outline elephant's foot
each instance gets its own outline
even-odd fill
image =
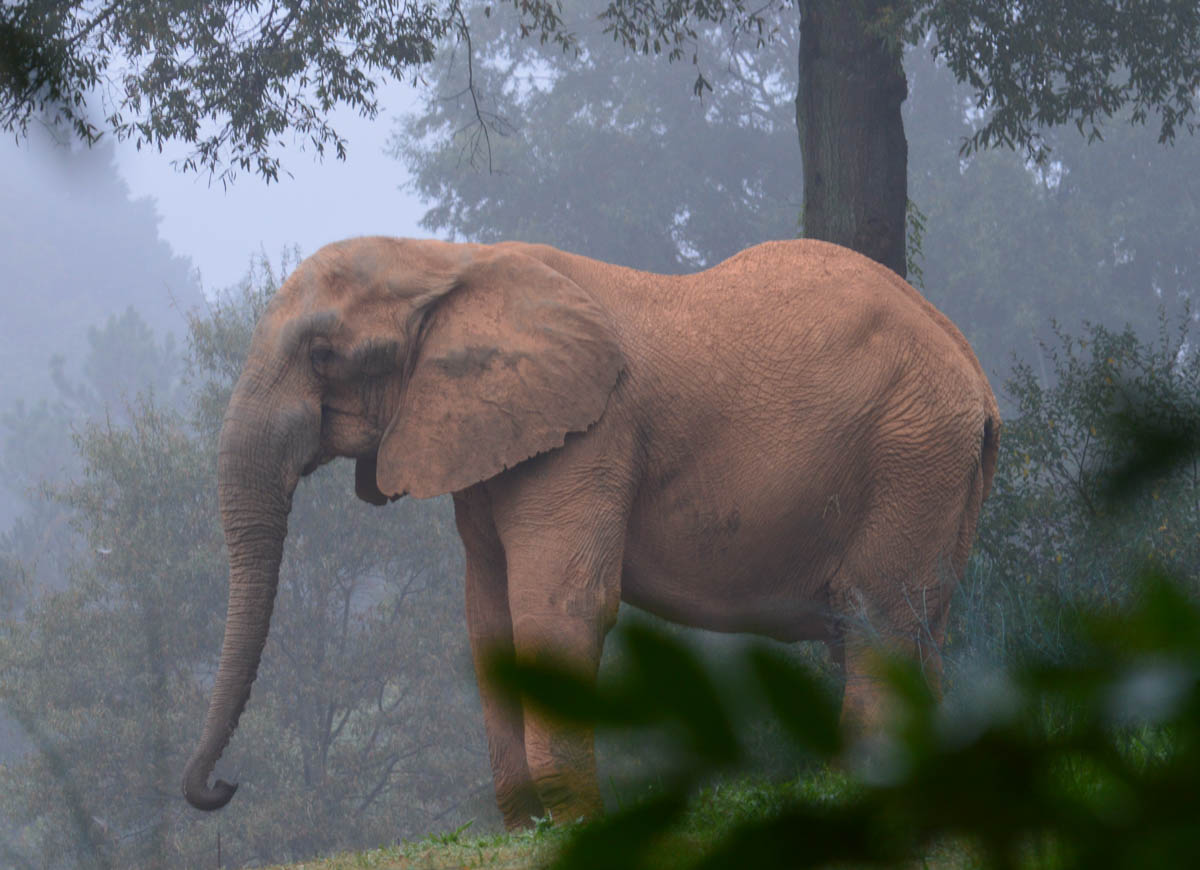
[[[886,733],[890,718],[884,686],[871,676],[847,672],[840,723],[843,741],[842,750],[832,762],[835,769],[872,781],[878,773],[888,770],[893,749]]]
[[[533,827],[536,821],[546,816],[547,812],[538,796],[537,790],[532,781],[526,781],[520,785],[504,790],[497,790],[497,802],[502,813],[505,826],[508,830],[521,830]]]
[[[556,824],[593,819],[603,814],[603,805],[597,780],[593,747],[593,735],[590,729],[550,724],[536,715],[526,718],[527,756],[530,773],[542,804]]]
[[[562,824],[595,819],[603,814],[603,803],[594,776],[587,777],[575,772],[559,772],[552,774],[544,774],[537,781],[538,793],[554,824]]]
[[[890,721],[890,709],[887,699],[885,687],[875,678],[861,675],[848,675],[843,700],[841,715],[841,722],[843,733],[850,737],[874,734],[884,730]]]

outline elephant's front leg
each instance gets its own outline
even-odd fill
[[[545,817],[546,811],[538,797],[526,758],[524,725],[520,703],[508,693],[492,687],[489,670],[492,656],[513,656],[512,622],[509,610],[504,552],[493,525],[486,493],[476,488],[454,496],[456,522],[464,544],[466,559],[466,615],[483,710],[497,802],[508,829],[530,827],[535,819]]]
[[[594,755],[594,729],[590,726],[564,722],[541,710],[527,706],[524,712],[525,755],[540,800],[555,823],[598,817],[603,811]],[[594,680],[599,664],[602,635],[595,620],[532,612],[515,617],[515,646],[518,660],[527,663],[547,663],[559,668],[565,666],[586,679]]]
[[[607,543],[593,530],[573,537],[567,529],[544,527],[540,539],[506,539],[510,606],[513,619],[515,653],[519,662],[545,663],[568,668],[586,680],[596,679],[604,637],[615,621],[619,598],[621,548],[619,543]],[[603,809],[595,765],[593,728],[564,722],[536,708],[526,707],[523,718],[526,757],[540,800],[555,821],[571,821],[599,816]]]

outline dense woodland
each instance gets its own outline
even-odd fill
[[[391,842],[475,820],[480,830],[499,826],[462,614],[461,558],[448,500],[403,501],[379,511],[355,499],[349,463],[332,463],[297,491],[272,631],[249,709],[225,762],[242,774],[237,813],[197,814],[178,795],[179,772],[198,729],[220,646],[227,578],[214,492],[216,432],[257,316],[302,251],[270,259],[248,247],[246,279],[203,296],[185,258],[158,239],[153,202],[131,200],[105,147],[60,149],[54,171],[72,179],[69,197],[48,197],[17,161],[0,161],[4,208],[3,382],[0,386],[0,620],[0,864],[7,866],[211,866],[219,832],[225,866],[257,865]],[[1135,405],[1152,421],[1187,418],[1200,391],[1200,367],[1190,303],[1200,281],[1200,138],[1183,134],[1167,145],[1134,105],[1119,106],[1097,142],[1071,125],[1038,128],[1041,163],[1023,149],[961,150],[987,121],[971,89],[917,36],[903,53],[908,184],[906,265],[909,279],[964,331],[992,380],[1006,418],[1000,465],[970,569],[951,615],[948,704],[979,675],[1034,656],[1063,661],[1071,645],[1063,614],[1126,600],[1140,564],[1194,572],[1200,552],[1199,478],[1194,463],[1160,474],[1117,509],[1106,500],[1103,470],[1122,455],[1132,436],[1111,424],[1113,412]],[[661,273],[700,270],[760,240],[801,236],[805,203],[795,115],[799,29],[789,13],[763,43],[709,20],[693,35],[702,66],[632,53],[598,24],[575,25],[572,51],[555,39],[522,38],[513,13],[470,3],[464,12],[474,51],[447,28],[426,68],[422,111],[396,120],[391,150],[428,206],[422,225],[435,237],[482,241],[522,238]],[[656,763],[650,746],[611,739],[600,756],[618,803]],[[819,650],[788,652],[838,680]],[[765,729],[758,754],[771,759],[773,731]],[[693,93],[698,68],[709,88]]]

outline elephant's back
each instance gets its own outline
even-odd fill
[[[685,316],[713,325],[714,339],[741,346],[747,354],[771,358],[778,363],[803,360],[813,371],[835,360],[843,375],[857,368],[870,380],[872,375],[891,387],[906,376],[924,376],[936,370],[945,376],[945,388],[961,398],[963,391],[977,397],[984,411],[994,416],[998,412],[990,386],[974,352],[959,329],[931,303],[891,270],[852,250],[828,242],[801,239],[760,243],[707,270],[685,278],[679,294]]]
[[[683,278],[691,303],[703,296],[706,302],[727,309],[733,323],[739,310],[753,309],[755,314],[746,320],[769,318],[779,321],[785,315],[816,325],[839,323],[849,326],[860,320],[868,327],[930,331],[927,341],[940,343],[943,337],[961,354],[977,365],[973,351],[958,328],[931,303],[892,270],[849,248],[818,240],[798,239],[764,242],[743,251],[709,269]]]
[[[849,389],[865,400],[869,393],[896,395],[896,386],[915,379],[929,382],[913,386],[935,404],[960,403],[966,393],[975,399],[976,415],[999,417],[993,393],[973,350],[954,324],[893,271],[848,248],[822,241],[801,239],[763,242],[703,271],[689,275],[660,275],[608,264],[546,246],[510,243],[575,281],[612,313],[614,325],[626,348],[632,384],[641,383],[661,404],[663,384],[679,385],[682,405],[705,397],[682,395],[697,391],[737,392],[739,385],[784,378],[794,383],[792,400],[815,408]],[[743,409],[753,417],[753,401]]]

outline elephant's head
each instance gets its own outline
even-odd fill
[[[519,249],[365,237],[327,246],[300,264],[278,292],[255,330],[247,363],[233,393],[221,430],[218,464],[220,510],[230,561],[230,587],[224,642],[201,740],[185,769],[183,791],[191,805],[217,810],[229,801],[236,787],[219,779],[211,789],[206,783],[244,708],[267,635],[292,496],[299,478],[336,456],[355,457],[357,495],[376,505],[408,493],[420,498],[460,490],[563,443],[566,433],[584,430],[601,416],[623,365],[616,334],[608,313],[581,287]]]

